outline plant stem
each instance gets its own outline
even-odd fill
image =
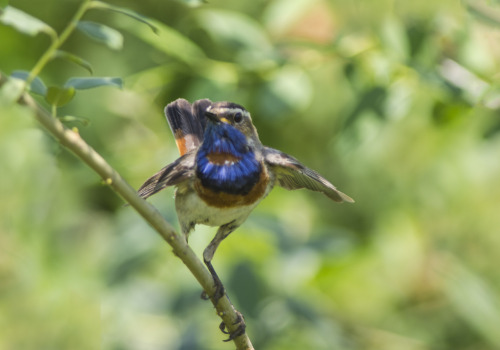
[[[92,0],[84,0],[71,20],[63,31],[60,36],[53,40],[51,44],[45,52],[40,58],[30,72],[29,76],[26,80],[26,86],[29,86],[34,79],[39,75],[42,70],[46,65],[53,57],[54,53],[59,49],[72,33],[76,27],[79,21],[90,7]]]

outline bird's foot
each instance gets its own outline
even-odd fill
[[[237,311],[236,310],[237,316],[237,320],[232,324],[234,325],[238,325],[238,326],[235,331],[231,332],[225,329],[227,328],[224,322],[222,322],[219,326],[220,330],[225,334],[226,334],[230,335],[228,339],[224,340],[224,342],[228,342],[233,340],[237,337],[244,334],[246,329],[246,325],[243,317],[241,313]]]
[[[208,300],[212,298],[215,306],[219,300],[225,295],[225,289],[222,283],[219,278],[216,275],[214,278],[215,291],[211,298],[205,291],[202,292],[201,297],[204,300]]]
[[[226,294],[225,289],[222,283],[219,278],[215,278],[217,279],[214,279],[215,289],[215,293],[214,291],[213,297],[215,304]]]

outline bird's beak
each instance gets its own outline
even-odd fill
[[[219,119],[216,114],[209,111],[207,111],[206,110],[205,115],[210,121],[214,123],[218,123],[219,121]]]
[[[215,124],[222,122],[225,123],[229,124],[230,123],[229,120],[223,117],[219,118],[220,117],[216,114],[206,110],[205,115],[207,118],[208,119]]]

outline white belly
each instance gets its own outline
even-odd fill
[[[196,224],[202,224],[210,226],[220,226],[228,223],[233,222],[239,225],[247,218],[250,213],[261,200],[255,202],[250,205],[246,205],[230,208],[220,208],[207,205],[196,193],[195,191],[189,191],[186,193],[177,193],[175,203],[176,201],[176,208],[182,228],[189,227],[191,223]]]

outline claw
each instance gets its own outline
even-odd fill
[[[225,289],[221,282],[220,281],[214,280],[215,287],[215,291],[212,297],[215,305],[225,294]],[[204,300],[208,300],[211,298],[207,293],[206,291],[203,291],[200,296],[200,298]]]
[[[226,326],[224,322],[221,322],[219,326],[219,330],[220,329],[222,333],[226,334],[230,334],[231,333],[226,330]]]
[[[238,317],[236,321],[233,325],[239,324],[238,328],[233,332],[230,332],[226,331],[226,325],[222,322],[219,327],[221,331],[225,334],[229,334],[229,338],[225,340],[224,341],[224,342],[228,342],[233,340],[239,336],[244,334],[246,329],[246,325],[244,321],[244,319],[241,313],[237,312]]]
[[[217,278],[218,279],[214,279],[214,283],[216,288],[214,293],[213,296],[215,303],[217,303],[225,294],[225,289],[221,281]]]

